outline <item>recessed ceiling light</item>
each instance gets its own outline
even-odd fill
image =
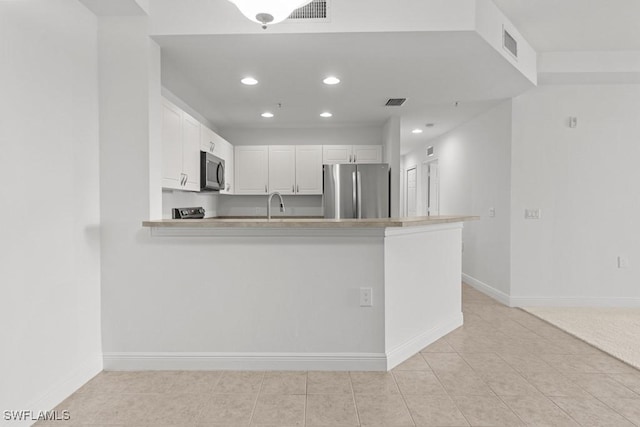
[[[241,83],[245,85],[250,85],[248,86],[257,85],[258,83],[258,82],[255,78],[251,77],[246,77],[242,79],[241,78]]]
[[[270,112],[265,112],[260,115],[264,118],[273,118],[274,116],[274,114]]]
[[[323,83],[327,85],[335,85],[339,83],[340,83],[340,79],[334,76],[329,76],[323,80]]]
[[[319,115],[324,118],[328,118],[332,117],[332,113],[328,112],[324,112]]]
[[[416,134],[420,134],[424,132],[423,131],[422,129],[415,128],[417,129],[413,129],[412,132],[412,133]]]

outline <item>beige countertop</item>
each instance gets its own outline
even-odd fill
[[[180,228],[376,228],[399,227],[409,227],[478,220],[478,216],[430,216],[425,217],[382,218],[372,219],[339,219],[274,217],[270,220],[263,218],[216,218],[194,219],[171,219],[148,221],[141,223],[145,227]]]

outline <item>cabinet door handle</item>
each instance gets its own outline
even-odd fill
[[[298,183],[296,192],[299,193],[300,189],[299,191],[299,185]]]
[[[180,175],[180,186],[184,186],[184,175],[182,172]]]
[[[268,189],[266,184],[265,187],[265,193],[268,193]]]
[[[354,153],[353,159],[355,160],[353,160],[355,164],[357,161],[357,157]]]
[[[292,192],[295,193],[295,185],[292,185]]]

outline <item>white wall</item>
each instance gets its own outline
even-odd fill
[[[98,146],[98,96],[95,16],[75,0],[33,0],[26,2],[0,2],[0,108],[0,174],[3,184],[0,188],[0,222],[0,282],[2,286],[0,373],[0,405],[2,410],[49,410],[102,369],[100,334],[100,256]]]
[[[492,288],[494,296],[506,296],[509,292],[510,268],[510,189],[511,101],[506,101],[448,133],[433,140],[403,157],[403,170],[417,166],[418,180],[418,215],[425,215],[423,207],[426,190],[422,184],[423,163],[431,159],[426,157],[426,146],[433,145],[435,153],[433,159],[438,159],[440,174],[440,215],[464,214],[481,216],[481,220],[466,222],[463,234],[464,249],[463,256],[463,273],[479,285]],[[490,208],[495,208],[495,217],[489,218],[488,213]]]
[[[640,85],[542,86],[514,99],[513,105],[512,194],[512,295],[516,304],[531,305],[609,304],[613,305],[640,304],[640,248],[638,244],[640,200],[637,189],[640,178],[637,162],[640,154]],[[541,220],[524,220],[525,208],[539,208],[543,211]],[[630,264],[628,269],[617,269],[618,255],[628,256]],[[570,115],[578,118],[578,126],[574,129],[567,127]]]

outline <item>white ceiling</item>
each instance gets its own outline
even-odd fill
[[[403,139],[403,153],[414,145],[446,132],[488,108],[500,100],[514,96],[530,88],[531,83],[474,32],[406,32],[402,33],[360,33],[280,34],[195,36],[159,36],[155,38],[162,48],[163,68],[163,85],[219,127],[228,128],[238,127],[269,128],[381,125],[392,115],[402,116],[403,135],[415,127],[422,127],[425,131],[421,136]],[[390,97],[405,97],[409,99],[403,107],[385,107],[383,103]],[[321,80],[328,75],[337,75],[342,81],[338,86],[325,86]],[[261,82],[251,87],[242,85],[239,80],[249,74]],[[263,119],[259,114],[268,110],[276,114],[274,119]],[[326,110],[334,114],[332,119],[321,119],[318,114]],[[432,129],[424,128],[425,123],[436,123]],[[460,101],[459,107],[453,107],[455,101]]]
[[[514,24],[536,51],[577,51],[640,50],[640,0],[492,0]]]

